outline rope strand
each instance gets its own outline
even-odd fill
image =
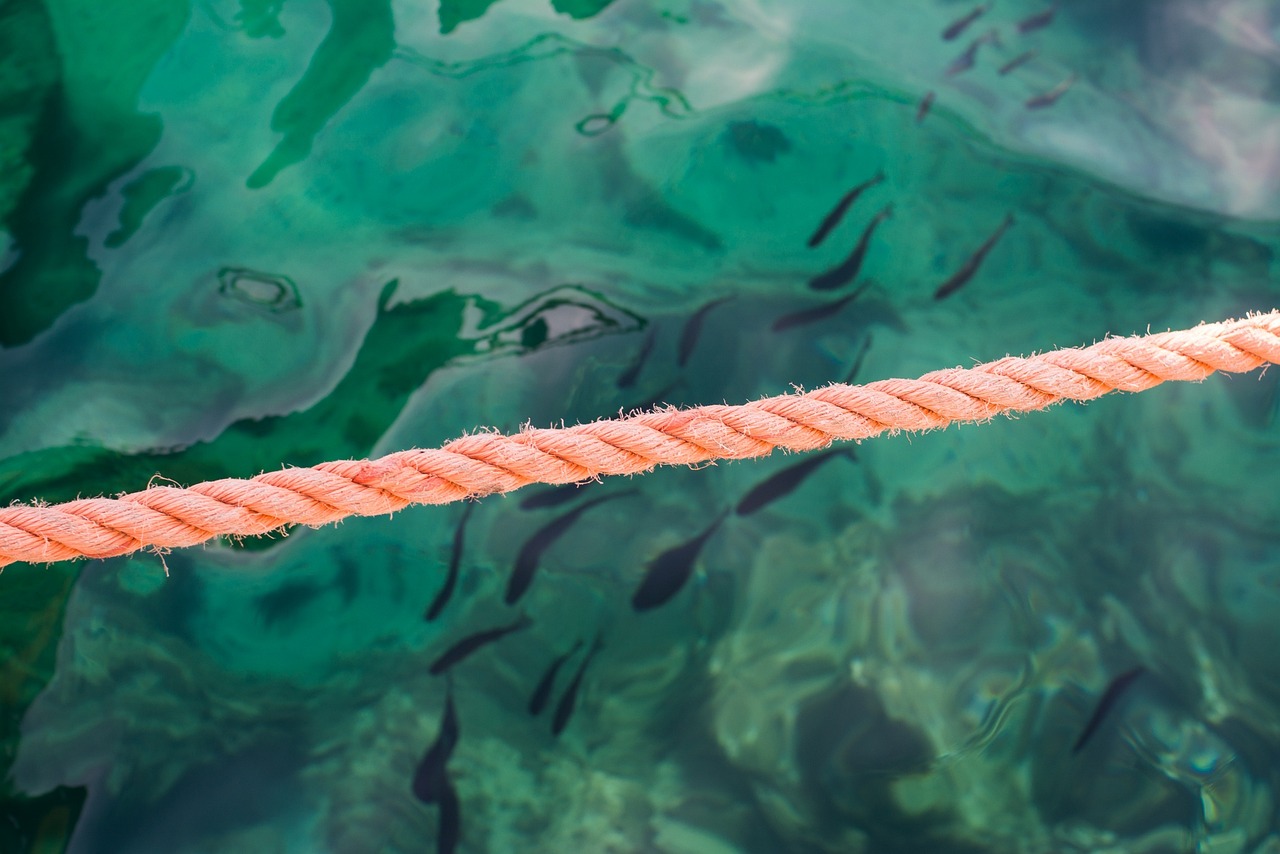
[[[191,546],[221,535],[256,536],[293,524],[324,525],[351,516],[385,515],[413,504],[440,504],[517,489],[532,483],[563,484],[608,475],[644,473],[659,465],[696,465],[718,459],[744,459],[768,455],[776,448],[807,452],[837,441],[862,440],[887,432],[940,429],[954,422],[984,421],[1000,413],[1038,410],[1063,400],[1087,401],[1116,390],[1137,392],[1170,380],[1199,381],[1216,371],[1243,372],[1280,360],[1280,311],[1148,336],[1106,339],[1089,347],[1059,350],[1025,358],[1009,357],[968,369],[944,369],[916,379],[889,379],[860,386],[832,385],[805,393],[785,394],[744,404],[665,409],[559,429],[527,429],[510,436],[487,432],[466,436],[437,449],[410,449],[369,461],[339,461],[264,473],[250,479],[223,479],[181,488],[161,485],[115,498],[84,499],[53,506],[17,505],[0,509],[0,567],[19,561],[38,563],[122,555],[144,548],[166,549]]]

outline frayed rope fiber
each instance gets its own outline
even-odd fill
[[[1217,371],[1243,372],[1280,360],[1280,311],[1146,336],[1106,339],[1089,347],[1053,351],[1025,358],[1009,357],[973,368],[940,370],[916,379],[889,379],[860,386],[840,385],[766,398],[745,404],[664,409],[560,429],[527,429],[513,436],[479,432],[435,449],[402,451],[374,460],[332,462],[265,473],[251,479],[224,479],[183,487],[157,486],[115,498],[90,498],[52,506],[16,505],[0,509],[0,567],[19,561],[36,563],[123,555],[143,548],[166,549],[195,545],[215,537],[261,535],[289,524],[322,525],[353,515],[384,515],[414,504],[439,504],[514,490],[532,483],[564,484],[609,475],[644,473],[659,465],[694,465],[714,460],[764,457],[777,448],[803,452],[823,447],[835,440],[861,440],[886,432],[935,430],[955,422],[987,420],[998,414],[1041,409],[1061,400],[1087,401],[1115,390],[1138,392],[1170,380],[1199,381]]]

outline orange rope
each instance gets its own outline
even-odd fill
[[[439,449],[402,451],[371,461],[340,461],[265,473],[248,480],[222,479],[185,488],[157,486],[115,498],[84,499],[53,506],[16,505],[0,509],[0,567],[17,561],[44,562],[123,555],[144,548],[187,547],[221,535],[260,535],[288,524],[323,525],[353,515],[383,515],[414,504],[438,504],[513,490],[535,482],[562,484],[607,475],[643,473],[659,465],[692,465],[716,460],[766,456],[778,447],[801,452],[826,446],[834,440],[862,440],[886,431],[939,429],[955,421],[987,420],[999,413],[1040,409],[1064,399],[1086,401],[1115,390],[1142,391],[1168,380],[1201,380],[1216,371],[1243,372],[1280,359],[1280,310],[1236,320],[1146,336],[1107,339],[1087,348],[1058,350],[1027,358],[1010,357],[969,369],[945,369],[914,379],[891,379],[860,386],[832,385],[809,392],[774,396],[746,404],[667,409],[559,429],[526,429],[514,436],[486,432],[463,437]]]

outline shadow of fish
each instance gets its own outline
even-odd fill
[[[461,662],[485,646],[498,640],[507,635],[528,627],[533,623],[528,615],[522,614],[519,619],[510,625],[482,631],[473,634],[456,643],[432,663],[429,669],[430,675],[440,675]]]
[[[826,463],[838,457],[855,460],[852,447],[845,447],[810,456],[779,471],[770,476],[749,491],[737,505],[735,511],[738,516],[748,516],[792,493],[811,475]]]
[[[508,604],[514,604],[523,596],[531,584],[542,556],[550,547],[570,529],[580,516],[588,510],[609,501],[638,494],[636,490],[628,490],[598,497],[577,507],[554,520],[533,534],[523,545],[518,555],[504,595],[504,601]]]
[[[1096,732],[1114,707],[1135,682],[1145,671],[1144,667],[1138,666],[1118,676],[1111,682],[1098,702],[1092,714],[1071,750],[1073,754],[1080,752]]]
[[[661,553],[648,564],[646,574],[632,598],[631,603],[634,610],[641,612],[662,606],[674,597],[685,585],[691,576],[697,559],[703,547],[723,522],[729,512],[727,508],[702,532],[690,540]]]
[[[984,260],[1014,221],[1012,214],[1007,214],[1003,222],[989,238],[971,256],[960,269],[939,287],[934,294],[934,300],[942,300],[956,291],[970,280],[976,273]]]
[[[682,330],[678,345],[677,364],[681,367],[685,366],[693,351],[701,334],[701,331],[707,315],[712,309],[730,300],[732,296],[727,296],[709,302],[698,309],[686,322]]]
[[[468,501],[464,505],[461,515],[455,530],[449,566],[444,584],[425,613],[425,620],[429,622],[433,621],[437,618],[451,598],[456,586],[464,545],[466,525],[476,502]]]
[[[591,648],[584,657],[573,677],[557,704],[552,721],[552,734],[557,737],[566,727],[576,707],[576,699],[586,671],[594,656],[599,652],[603,645],[601,636],[597,635]]]
[[[892,214],[893,205],[888,205],[877,214],[866,227],[852,253],[839,265],[811,279],[808,285],[815,290],[832,290],[840,287],[855,279],[865,259],[872,236],[879,225]]]
[[[560,669],[583,646],[583,641],[579,638],[569,650],[554,658],[535,688],[528,705],[528,711],[531,716],[538,716],[545,707],[554,686],[555,679]]]
[[[852,293],[835,301],[782,316],[771,325],[771,331],[778,332],[799,326],[818,322],[836,314],[848,304],[855,300],[867,290],[871,283],[867,281]]]
[[[425,804],[439,803],[443,792],[448,787],[447,774],[447,764],[460,738],[460,729],[453,699],[453,689],[451,681],[447,690],[444,710],[436,739],[428,748],[415,772],[412,787],[415,796]]]
[[[875,176],[856,186],[847,192],[824,218],[807,243],[809,248],[815,248],[821,244],[832,230],[839,224],[848,210],[859,197],[867,190],[885,181],[886,175],[881,169]]]

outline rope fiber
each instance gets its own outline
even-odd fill
[[[293,524],[319,526],[350,517],[388,514],[414,504],[440,504],[514,490],[533,483],[565,484],[610,475],[645,473],[659,465],[696,465],[719,459],[764,457],[777,448],[807,452],[840,440],[862,440],[886,432],[931,430],[959,422],[987,420],[998,414],[1042,409],[1061,400],[1089,401],[1115,390],[1138,392],[1170,380],[1200,381],[1216,371],[1245,372],[1280,360],[1280,310],[1241,319],[1144,336],[1105,339],[1089,347],[1058,350],[1024,358],[1009,357],[975,367],[938,370],[916,379],[890,379],[859,386],[835,384],[808,392],[779,395],[744,404],[661,409],[559,429],[525,429],[511,436],[481,431],[438,448],[400,451],[375,460],[339,461],[263,473],[251,479],[221,479],[183,488],[160,485],[114,498],[89,498],[51,506],[17,504],[0,509],[0,568],[14,562],[46,563],[78,558],[107,558],[147,548],[159,550],[192,546],[218,536],[255,536]]]

